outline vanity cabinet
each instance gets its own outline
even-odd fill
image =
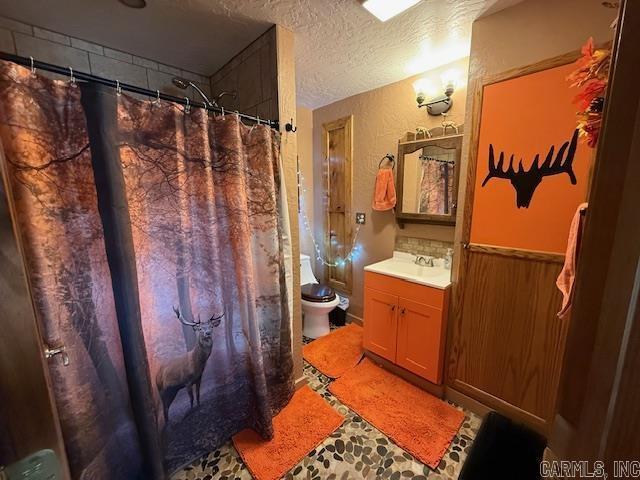
[[[418,284],[394,277],[365,271],[364,345],[365,349],[435,384],[442,384],[442,378],[445,343],[446,322],[449,288],[441,289]]]

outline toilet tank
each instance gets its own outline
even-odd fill
[[[318,282],[311,268],[310,256],[304,254],[300,254],[300,267],[301,265],[300,273],[301,285],[310,284],[317,284]]]

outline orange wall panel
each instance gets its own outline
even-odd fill
[[[576,107],[572,101],[578,90],[569,88],[566,77],[575,67],[573,63],[489,85],[484,88],[478,149],[471,232],[471,242],[502,247],[565,253],[569,226],[577,207],[586,197],[591,150],[580,138],[573,163],[577,184],[572,186],[566,173],[544,177],[534,193],[529,208],[517,208],[516,203],[516,191],[508,179],[492,178],[484,187],[480,186],[488,173],[489,144],[493,145],[497,164],[500,152],[505,152],[504,170],[508,165],[509,157],[514,153],[514,169],[521,158],[525,170],[529,169],[536,154],[540,154],[540,164],[545,159],[550,147],[554,144],[554,156],[564,142],[570,141],[576,126]]]

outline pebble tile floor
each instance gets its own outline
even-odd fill
[[[346,418],[343,424],[285,475],[284,479],[335,480],[359,479],[424,480],[457,480],[462,465],[481,424],[481,418],[473,413],[451,404],[465,412],[465,420],[437,468],[432,470],[399,447],[389,438],[344,405],[327,390],[331,380],[305,361],[304,374],[310,387],[323,397],[329,404]],[[174,475],[171,480],[244,480],[253,478],[229,440],[219,449],[197,460]],[[308,343],[313,340],[305,338],[303,342]]]

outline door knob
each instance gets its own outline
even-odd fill
[[[70,362],[69,357],[66,351],[66,347],[62,346],[54,348],[52,348],[45,344],[44,355],[46,359],[50,359],[57,355],[61,355],[62,361],[63,366],[68,366]]]

